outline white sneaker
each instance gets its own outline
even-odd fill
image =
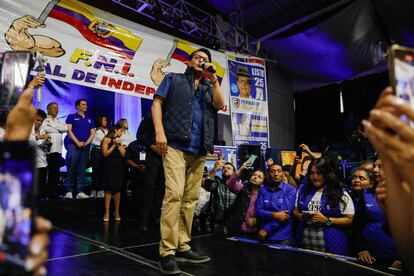
[[[89,196],[82,192],[81,192],[76,195],[76,199],[85,199],[89,198]]]
[[[97,191],[96,190],[92,190],[90,196],[91,197],[97,197]]]
[[[73,196],[71,192],[68,192],[66,193],[64,198],[67,199],[73,199]]]
[[[98,190],[97,197],[98,198],[104,198],[105,196],[105,194],[103,190],[99,191]]]

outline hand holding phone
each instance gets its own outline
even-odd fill
[[[2,234],[1,238],[0,251],[7,261],[19,266],[26,266],[25,260],[28,255],[28,247],[30,242],[33,225],[32,219],[36,213],[36,187],[34,186],[35,174],[35,148],[27,142],[5,142],[0,144],[0,223],[1,227],[0,232]]]
[[[392,45],[389,50],[389,66],[390,82],[392,86],[394,92],[397,97],[405,102],[409,103],[414,108],[414,49],[409,48],[396,45]],[[414,122],[409,121],[406,116],[402,116],[400,119],[408,123],[414,128]]]
[[[251,154],[247,161],[245,161],[250,163],[250,169],[254,168],[253,167],[253,165],[256,159],[258,158],[257,155]]]
[[[302,147],[299,146],[296,151],[296,158],[300,159],[298,160],[302,159]]]
[[[32,70],[34,64],[33,55],[30,51],[9,51],[2,54],[1,60],[0,81],[0,107],[9,109],[14,106],[22,93],[26,85],[30,71]]]
[[[222,169],[225,164],[225,161],[221,159],[220,159],[216,161],[215,160],[214,167],[214,171],[218,171],[218,170]]]
[[[305,221],[311,221],[313,216],[316,212],[314,211],[302,211],[302,213],[301,211],[302,215],[301,219]]]

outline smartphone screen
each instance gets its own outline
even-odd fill
[[[394,90],[397,97],[408,103],[414,108],[414,49],[405,48],[397,45],[393,45],[390,49],[390,79]],[[409,122],[412,127],[414,127],[414,123],[409,121],[404,115],[401,119],[406,122]]]
[[[0,80],[0,107],[5,108],[11,107],[15,105],[18,99],[25,87],[28,79],[29,74],[33,66],[33,60],[32,53],[27,51],[12,51],[8,52],[2,53],[1,61]]]
[[[0,144],[0,241],[0,255],[1,253],[0,263],[5,262],[12,263],[19,266],[23,265],[28,251],[27,251],[31,236],[32,228],[32,219],[36,209],[34,204],[35,200],[35,164],[34,162],[35,150],[33,146],[26,142],[5,142]]]
[[[248,160],[253,166],[254,161],[257,159],[257,156],[253,154],[251,155],[250,156]]]

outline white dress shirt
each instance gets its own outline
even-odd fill
[[[102,141],[107,134],[108,133],[108,129],[105,129],[100,128],[96,129],[95,135],[92,142],[92,145],[96,147],[100,147]]]
[[[67,124],[58,118],[53,119],[49,114],[42,124],[41,127],[45,132],[45,133],[50,135],[52,144],[51,148],[49,153],[52,153],[57,152],[61,154],[62,152],[62,147],[63,143],[62,139],[63,133],[67,132]]]
[[[34,125],[33,125],[31,133],[29,139],[29,141],[36,145],[36,161],[35,159],[36,164],[36,168],[43,168],[47,167],[47,162],[46,153],[40,146],[45,140],[46,139],[42,139],[36,140],[36,137]],[[40,135],[45,134],[45,130],[40,127],[39,131],[40,133]]]

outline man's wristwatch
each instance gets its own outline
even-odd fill
[[[330,218],[328,216],[326,221],[325,222],[326,227],[327,226],[331,226],[333,224]]]

